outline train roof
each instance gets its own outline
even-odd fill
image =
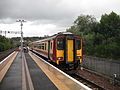
[[[60,35],[73,35],[73,33],[69,32],[60,32],[58,33],[53,35],[47,38],[36,41],[32,42],[33,43],[37,43],[47,41],[55,38]]]

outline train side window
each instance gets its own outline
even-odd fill
[[[52,41],[51,43],[51,50],[52,48]]]
[[[41,46],[39,44],[39,49],[41,49]]]
[[[63,39],[57,39],[57,49],[59,50],[63,50],[63,43],[64,45]]]
[[[41,49],[41,44],[39,44],[39,48]]]
[[[46,49],[46,42],[45,44],[45,51]]]
[[[76,48],[77,50],[81,49],[81,41],[80,40],[76,40]]]
[[[44,43],[42,43],[42,48],[44,51]]]

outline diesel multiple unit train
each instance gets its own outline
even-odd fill
[[[82,60],[82,39],[80,37],[69,32],[62,32],[64,33],[59,33],[50,37],[44,39],[38,40],[40,41],[35,41],[31,43],[30,43],[29,47],[30,45],[31,50],[34,50],[41,53],[48,58],[48,60],[57,64],[57,65],[64,66],[66,68],[73,68],[75,69],[81,64]]]

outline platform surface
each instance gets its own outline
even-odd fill
[[[8,71],[7,72],[5,76],[0,84],[0,90],[22,90],[22,60],[21,53],[19,52],[12,64]],[[34,89],[35,90],[58,90],[58,89],[46,75],[37,65],[32,59],[27,52],[26,54],[25,52],[25,55],[27,63],[29,70],[33,85]]]
[[[21,72],[22,67],[21,56],[19,52],[12,64],[5,76],[0,84],[0,90],[21,90],[22,88],[22,70]]]
[[[35,90],[58,90],[56,86],[51,82],[53,81],[50,81],[50,80],[46,75],[37,65],[32,59],[29,55],[28,53],[25,53],[26,60],[27,62],[31,77],[33,84]]]

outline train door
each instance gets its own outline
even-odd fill
[[[50,60],[50,41],[48,41],[48,60]]]
[[[73,62],[74,60],[74,40],[67,40],[67,58],[68,62]]]

